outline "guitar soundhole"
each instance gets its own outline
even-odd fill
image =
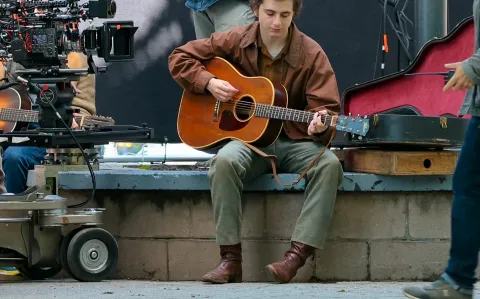
[[[252,98],[248,96],[245,96],[236,101],[235,106],[235,114],[239,120],[243,121],[249,119],[252,115],[255,109],[254,108],[254,102]]]

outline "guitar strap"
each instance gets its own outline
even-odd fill
[[[337,129],[333,128],[332,134],[328,143],[320,153],[313,160],[304,171],[297,179],[297,180],[290,184],[286,184],[282,183],[278,177],[277,173],[276,164],[275,162],[277,158],[275,155],[269,155],[262,151],[256,147],[250,144],[246,143],[242,141],[245,145],[253,151],[255,152],[262,157],[269,159],[271,163],[274,176],[274,177],[279,184],[283,186],[288,187],[293,186],[300,182],[300,181],[307,173],[316,163],[330,145],[336,134],[336,130]]]

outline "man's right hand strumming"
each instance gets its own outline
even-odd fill
[[[233,87],[229,82],[222,80],[214,78],[211,78],[207,84],[206,88],[218,101],[226,102],[228,101],[239,91]]]

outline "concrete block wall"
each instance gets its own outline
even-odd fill
[[[446,264],[449,251],[451,192],[339,192],[326,246],[323,250],[318,250],[297,275],[294,281],[340,281],[433,280],[442,272]],[[97,200],[88,206],[106,207],[104,226],[117,238],[120,250],[119,262],[115,279],[139,279],[171,281],[198,280],[217,265],[219,258],[219,250],[214,238],[215,229],[209,191],[109,191],[97,190],[96,195]],[[273,281],[265,270],[266,265],[282,258],[284,252],[288,249],[290,237],[303,204],[303,192],[249,192],[244,195],[243,234],[243,281]],[[87,198],[91,193],[78,191],[62,191],[61,195],[66,196],[70,201],[79,202]]]

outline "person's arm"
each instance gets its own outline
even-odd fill
[[[480,85],[480,48],[472,57],[462,62],[461,64],[467,77],[476,85]]]
[[[6,71],[4,64],[1,64],[0,73],[0,79],[2,79],[6,77],[7,76]],[[6,83],[6,81],[2,81],[1,83],[0,81],[0,84],[5,83]]]
[[[71,106],[75,109],[79,109],[81,115],[88,115],[90,116],[95,114],[95,74],[89,74],[85,76],[80,78],[80,81],[73,81],[71,83],[73,89],[75,90],[76,94]],[[68,68],[84,68],[88,67],[87,56],[81,53],[71,52],[68,56],[68,62],[67,64]],[[77,85],[81,82],[83,82],[82,86],[83,92],[82,90],[78,90]],[[85,105],[76,106],[75,103],[83,104]]]
[[[225,32],[217,32],[212,34],[210,38],[204,39],[193,40],[182,46],[175,49],[170,55],[168,59],[169,70],[174,80],[183,88],[191,92],[200,93],[204,93],[208,82],[215,76],[206,70],[202,63],[215,57],[221,57],[229,60],[233,49],[232,45],[238,45],[240,41],[240,34],[231,31]]]
[[[68,54],[68,58],[67,67],[71,69],[82,68],[86,67],[86,58],[83,58],[80,54],[75,52],[72,52]],[[82,92],[77,88],[78,81],[71,81],[71,86],[74,91],[78,94]]]
[[[307,110],[311,112],[318,112],[325,110],[327,115],[338,115],[341,109],[340,98],[336,77],[332,67],[326,55],[323,51],[320,51],[315,60],[312,68],[312,72],[307,82],[305,94],[306,94],[307,104]],[[328,127],[324,132],[312,134],[314,140],[326,145],[330,139],[333,129],[332,127]]]

